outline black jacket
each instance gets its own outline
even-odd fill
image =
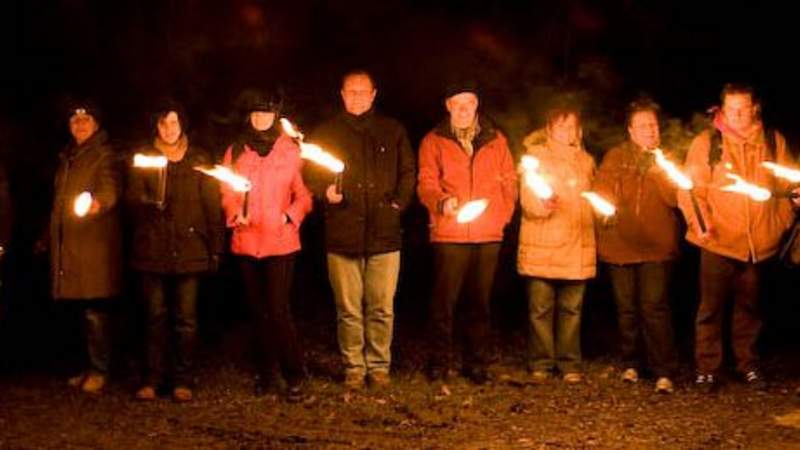
[[[342,177],[343,202],[338,204],[326,204],[325,190],[334,180],[334,175],[319,168],[312,163],[306,163],[308,183],[315,194],[324,201],[326,251],[349,255],[369,255],[399,250],[401,246],[401,228],[400,217],[411,201],[414,193],[416,163],[405,128],[395,120],[370,112],[358,117],[342,112],[319,126],[308,139],[343,160],[345,167]]]
[[[0,246],[7,252],[11,236],[11,231],[13,222],[12,207],[8,180],[4,168],[0,165]]]
[[[190,145],[183,159],[177,162],[169,162],[166,171],[166,189],[163,203],[158,202],[159,169],[143,169],[131,167],[126,192],[126,199],[132,223],[131,267],[135,270],[154,273],[196,273],[215,269],[215,258],[223,251],[224,235],[219,188],[217,181],[195,170],[194,166],[211,164],[211,159],[205,151]],[[152,146],[138,148],[137,153],[156,155],[162,154]]]

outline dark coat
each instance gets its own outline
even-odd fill
[[[110,146],[105,132],[99,131],[79,147],[73,142],[60,155],[60,164],[55,177],[55,191],[50,226],[50,241],[52,292],[54,299],[98,299],[114,297],[120,292],[122,276],[122,241],[118,202],[121,192],[121,180],[116,159]],[[99,212],[78,218],[73,211],[74,202],[78,195],[86,191],[90,192],[100,205]]]
[[[223,251],[224,233],[217,181],[194,169],[195,166],[212,164],[208,152],[190,145],[183,159],[177,162],[169,162],[166,171],[166,188],[163,202],[158,202],[157,195],[161,169],[150,169],[130,168],[126,198],[132,225],[131,267],[135,270],[162,274],[181,273],[197,273],[215,269],[215,260]],[[162,154],[150,145],[138,149],[137,153],[153,156]]]
[[[399,250],[401,246],[401,215],[413,198],[415,182],[415,160],[405,128],[395,120],[370,112],[358,117],[342,112],[317,128],[307,141],[317,144],[344,161],[345,167],[342,177],[342,192],[345,199],[338,205],[325,204],[325,235],[327,251],[349,255],[369,255]],[[308,176],[311,189],[320,198],[325,199],[325,189],[334,181],[334,176],[312,167],[312,162],[305,166],[312,171]]]

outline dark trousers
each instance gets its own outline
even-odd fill
[[[240,262],[245,288],[246,299],[250,309],[259,358],[256,367],[261,377],[271,377],[277,368],[281,369],[286,380],[290,384],[300,382],[305,376],[304,362],[290,308],[290,296],[295,258],[295,254],[257,258],[243,257]]]
[[[434,255],[434,274],[432,298],[430,311],[431,329],[431,365],[435,367],[451,367],[451,358],[454,310],[462,292],[465,293],[465,311],[463,361],[465,369],[479,368],[488,364],[487,348],[490,335],[490,298],[500,247],[499,243],[486,244],[437,244],[433,245]]]
[[[665,261],[622,265],[608,265],[616,305],[622,357],[625,367],[640,369],[639,365],[643,352],[646,357],[649,367],[656,377],[673,377],[678,367],[677,351],[675,347],[671,313],[667,288],[671,271],[671,262]]]
[[[723,322],[725,314],[725,303],[729,296],[733,294],[733,305],[731,329],[731,339],[738,372],[745,373],[757,367],[757,358],[756,345],[762,322],[758,305],[758,293],[761,264],[743,262],[701,250],[700,277],[700,300],[695,323],[695,357],[697,370],[704,373],[715,373],[720,369],[723,359]]]
[[[530,332],[529,347],[533,371],[549,371],[556,367],[564,374],[582,372],[582,361],[580,341],[581,315],[586,282],[582,280],[561,280],[537,278],[531,278],[528,284],[528,296]]]
[[[93,372],[104,375],[108,374],[111,357],[111,343],[110,322],[111,318],[109,300],[94,300],[89,302],[82,312],[84,334],[89,362],[89,369]]]
[[[165,381],[167,358],[171,355],[171,359],[175,385],[188,386],[192,385],[191,372],[197,341],[197,305],[198,275],[182,275],[142,273],[142,291],[147,311],[147,384],[158,385]]]

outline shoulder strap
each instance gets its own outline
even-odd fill
[[[715,128],[710,128],[710,146],[708,156],[708,165],[712,168],[721,160],[722,150],[722,135],[720,131]]]

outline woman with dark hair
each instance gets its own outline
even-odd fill
[[[182,107],[174,102],[167,102],[158,109],[154,116],[154,135],[153,142],[136,150],[126,196],[130,208],[133,225],[132,266],[140,275],[141,291],[147,311],[147,350],[145,382],[135,395],[139,400],[154,400],[158,388],[171,384],[173,399],[178,402],[191,401],[193,380],[191,374],[197,331],[197,294],[201,273],[216,270],[219,255],[223,249],[224,241],[219,191],[215,181],[195,170],[195,166],[211,164],[211,159],[205,151],[191,144],[186,134],[186,116]],[[172,379],[167,382],[167,358],[172,360]]]
[[[251,311],[260,358],[257,363],[256,395],[262,394],[268,389],[282,390],[284,380],[288,385],[288,399],[294,401],[300,399],[302,382],[305,377],[305,368],[289,306],[295,257],[300,248],[299,228],[305,216],[312,209],[312,198],[302,179],[300,152],[296,143],[276,127],[280,111],[280,103],[275,97],[263,92],[254,92],[247,101],[247,123],[241,137],[226,150],[223,163],[252,182],[252,189],[245,195],[222,185],[222,203],[228,227],[232,228],[231,252],[239,257],[247,302]]]

